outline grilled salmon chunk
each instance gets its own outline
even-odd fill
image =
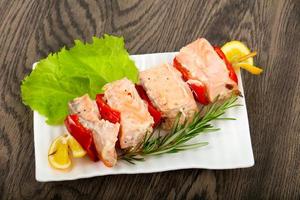
[[[183,67],[188,73],[188,83],[200,86],[204,86],[206,89],[208,99],[211,103],[218,97],[222,99],[230,97],[233,92],[238,93],[237,83],[229,77],[229,72],[224,61],[223,61],[215,51],[212,45],[204,38],[200,38],[184,47],[180,51],[178,55],[176,55],[176,61],[180,63],[181,67]]]
[[[161,125],[165,129],[170,129],[172,126],[179,112],[182,112],[181,118],[181,122],[192,117],[192,116],[198,109],[192,93],[189,88],[187,84],[182,80],[181,75],[176,69],[172,66],[168,64],[164,64],[149,69],[144,71],[140,72],[139,77],[141,85],[143,86],[148,96],[151,100],[155,107],[161,112],[165,122]]]
[[[115,165],[117,161],[117,155],[115,147],[115,143],[116,143],[119,131],[120,123],[112,123],[106,120],[103,120],[99,114],[97,106],[95,101],[91,100],[88,95],[84,95],[84,96],[76,98],[69,103],[69,109],[71,114],[78,114],[80,123],[86,128],[92,131],[93,139],[99,158],[106,166],[111,167]]]
[[[121,129],[119,137],[120,145],[121,149],[134,147],[140,143],[144,138],[146,133],[152,133],[152,126],[154,122],[152,117],[149,112],[146,104],[140,97],[136,89],[134,84],[126,78],[107,84],[103,87],[104,91],[104,98],[109,106],[114,109],[120,112],[121,120]]]

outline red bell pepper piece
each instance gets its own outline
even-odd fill
[[[206,105],[210,102],[207,96],[207,90],[205,86],[195,85],[197,84],[188,83],[189,86],[193,92],[194,96],[198,102],[204,105]],[[184,80],[186,81],[190,79],[190,75],[188,70],[183,67],[180,62],[178,62],[176,58],[174,58],[173,63],[174,67],[179,71],[180,71]]]
[[[91,130],[90,130],[86,128],[81,124],[79,120],[79,116],[75,114],[71,115],[68,115],[64,122],[67,129],[70,133],[79,143],[87,152],[87,153],[91,160],[96,161],[99,159],[97,155],[98,155],[94,144]]]
[[[153,118],[154,121],[153,128],[158,126],[160,124],[162,116],[161,115],[160,111],[158,111],[152,103],[142,86],[138,85],[135,85],[137,91],[140,97],[146,102],[148,107],[148,111]]]
[[[207,90],[205,86],[200,86],[195,84],[189,83],[188,84],[189,86],[193,92],[194,96],[198,101],[200,103],[204,105],[208,105],[210,102],[207,96]]]
[[[181,73],[184,80],[185,81],[189,80],[190,76],[189,72],[186,68],[182,67],[181,63],[176,60],[178,59],[174,58],[173,62],[173,66]]]
[[[119,111],[113,109],[103,100],[104,94],[97,94],[96,97],[96,102],[101,118],[107,120],[112,123],[120,123],[121,117],[119,116],[121,116]],[[116,148],[120,148],[120,144],[119,140],[115,143]]]
[[[233,67],[229,61],[227,59],[225,55],[221,49],[220,47],[214,46],[214,49],[221,59],[224,61],[229,72],[229,77],[238,84],[238,79]]]
[[[117,111],[111,108],[103,99],[103,94],[99,94],[97,95],[96,96],[96,101],[101,118],[102,118],[111,122],[112,123],[120,123],[120,112]]]

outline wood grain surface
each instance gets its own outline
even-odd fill
[[[0,199],[300,199],[300,193],[300,0],[250,0],[246,1],[236,0],[207,1],[193,0],[130,0],[124,1],[108,0],[104,1],[84,0],[0,0],[0,182]],[[175,51],[198,37],[205,37],[214,44],[220,44],[235,39],[243,41],[259,52],[255,62],[264,68],[264,73],[257,77],[243,72],[245,90],[255,161],[255,166],[247,169],[225,170],[182,170],[152,174],[107,176],[66,182],[40,183],[35,180],[33,132],[33,112],[22,104],[20,96],[20,82],[29,73],[34,62],[65,46],[71,47],[75,38],[90,41],[92,36],[100,36],[104,33],[123,35],[128,49],[131,54],[171,51]]]

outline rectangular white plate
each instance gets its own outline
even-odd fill
[[[230,109],[226,114],[227,117],[234,117],[238,119],[234,121],[218,121],[213,124],[221,129],[220,131],[209,133],[205,135],[197,137],[194,141],[206,141],[210,142],[207,146],[182,152],[153,157],[148,157],[145,162],[140,162],[135,165],[122,161],[118,162],[116,166],[112,168],[107,168],[100,162],[93,162],[86,158],[73,159],[73,168],[68,172],[62,172],[51,168],[48,163],[47,157],[48,149],[52,141],[58,136],[67,131],[63,126],[50,126],[45,123],[45,118],[34,111],[34,137],[35,151],[36,179],[43,182],[50,181],[72,180],[81,178],[117,174],[133,174],[158,172],[170,170],[193,168],[216,169],[229,169],[250,167],[254,165],[254,161],[251,143],[245,98],[239,98],[239,102],[245,106]],[[172,62],[175,53],[156,53],[154,54],[134,55],[130,57],[135,61],[136,65],[140,70],[144,70],[158,64],[165,62]],[[240,91],[243,93],[242,83],[240,74],[238,74]]]

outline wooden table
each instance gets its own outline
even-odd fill
[[[1,69],[0,84],[0,195],[3,199],[150,199],[292,199],[300,197],[300,50],[300,0],[248,1],[225,0],[221,1],[180,0],[174,1],[160,0],[152,1],[130,0],[126,1],[60,0],[47,1],[17,0],[0,0],[0,65]],[[35,173],[32,111],[22,104],[20,96],[20,82],[31,70],[32,63],[65,46],[71,47],[74,39],[90,40],[93,35],[100,36],[104,33],[123,35],[126,40],[126,46],[131,54],[172,51],[178,50],[184,45],[198,37],[205,37],[214,44],[220,44],[235,39],[243,41],[259,52],[256,61],[257,65],[264,67],[264,73],[260,76],[254,76],[243,71],[244,84],[254,153],[256,164],[253,168],[230,170],[182,170],[152,174],[107,176],[66,182],[40,183],[35,180]]]

